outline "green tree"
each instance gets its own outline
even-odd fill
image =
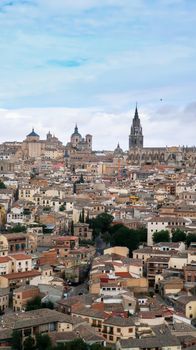
[[[90,350],[112,350],[112,348],[108,347],[104,347],[103,345],[99,344],[93,344],[90,346]]]
[[[177,229],[172,233],[172,242],[185,242],[186,240],[186,234],[183,230]]]
[[[11,233],[15,233],[26,232],[26,226],[20,224],[18,224],[14,226],[9,230]]]
[[[136,230],[138,235],[139,235],[139,238],[140,242],[147,242],[147,228],[142,227],[140,228],[139,228]]]
[[[75,181],[73,184],[73,194],[76,194],[77,190],[77,186]]]
[[[83,174],[81,174],[79,179],[78,182],[80,183],[84,183],[84,179]]]
[[[89,223],[90,220],[89,215],[89,210],[87,213],[85,222],[88,223]]]
[[[74,234],[74,223],[72,219],[71,224],[70,230],[71,234]]]
[[[12,334],[12,341],[11,339],[12,345],[12,349],[15,350],[22,350],[22,332],[20,331],[14,330]]]
[[[54,309],[54,305],[52,301],[48,300],[50,301],[44,302],[40,305],[42,306],[40,307],[45,308],[53,310]]]
[[[82,213],[80,211],[79,218],[79,222],[82,223]]]
[[[39,296],[37,296],[29,300],[28,301],[26,307],[26,311],[36,310],[42,308],[42,306],[41,297]]]
[[[170,240],[169,231],[165,230],[160,230],[162,231],[154,232],[153,237],[153,241],[154,243],[165,242],[169,242]]]
[[[61,343],[59,343],[53,347],[52,346],[52,350],[65,350],[65,344]]]
[[[188,247],[189,247],[189,246],[192,242],[196,242],[196,234],[194,233],[189,233],[186,238],[186,243]]]
[[[0,180],[0,189],[6,189],[6,186],[2,180]]]
[[[36,349],[39,350],[51,350],[52,346],[51,338],[50,338],[48,334],[38,334],[36,337]]]
[[[124,226],[120,228],[112,235],[111,242],[112,246],[124,246],[128,248],[129,250],[129,254],[131,255],[133,250],[137,249],[139,245],[139,236],[138,236],[136,231],[135,231]]]
[[[98,215],[97,216],[97,217],[90,220],[90,226],[93,230],[93,236],[95,237],[99,235],[100,233],[104,234],[105,232],[109,232],[111,225],[113,221],[113,216],[105,212]]]
[[[65,205],[63,204],[59,207],[59,211],[62,211],[60,212],[65,211]]]
[[[85,221],[85,217],[84,208],[82,208],[82,214],[81,219],[82,221],[80,222],[84,223]]]
[[[23,350],[34,350],[35,348],[35,341],[33,337],[29,336],[29,337],[25,339],[23,346]]]
[[[88,350],[88,345],[81,339],[76,339],[70,342],[65,343],[65,350]]]

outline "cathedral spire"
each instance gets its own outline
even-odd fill
[[[136,101],[135,113],[134,118],[137,119],[139,118],[138,110],[137,106],[137,102]]]
[[[78,127],[76,122],[75,126],[74,133],[78,133]]]
[[[133,120],[132,121],[131,131],[129,137],[129,149],[136,148],[142,148],[143,146],[143,137],[142,128],[139,116],[137,105],[137,102],[136,104],[135,111]]]

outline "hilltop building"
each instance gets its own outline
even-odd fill
[[[196,151],[195,147],[182,147],[178,146],[170,147],[143,147],[144,138],[140,119],[137,106],[136,105],[134,117],[132,121],[131,129],[129,137],[129,144],[128,159],[131,164],[139,165],[146,164],[165,164],[173,166],[182,166],[188,161],[192,165],[196,165]]]

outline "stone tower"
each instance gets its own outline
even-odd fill
[[[129,138],[129,149],[138,148],[143,148],[143,136],[142,129],[139,116],[138,114],[137,105],[136,105],[134,118],[133,119],[130,133]]]

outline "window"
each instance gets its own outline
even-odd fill
[[[119,328],[117,328],[117,333],[120,333],[121,331],[121,329]]]
[[[129,333],[132,333],[133,332],[133,328],[129,328]]]

